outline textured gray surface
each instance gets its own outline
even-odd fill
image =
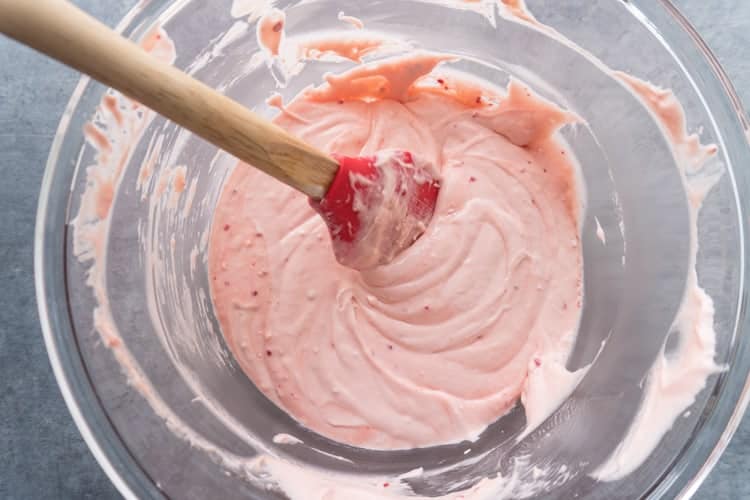
[[[96,463],[77,431],[59,393],[48,363],[37,318],[32,275],[33,226],[39,187],[47,154],[62,111],[78,79],[75,73],[4,39],[0,39],[0,171],[4,177],[0,185],[0,286],[0,499],[81,498],[118,498],[118,494]],[[720,58],[745,104],[750,102],[750,59],[746,56],[750,41],[750,2],[746,0],[675,0]],[[750,467],[750,419],[746,418],[721,460],[697,494],[697,498],[718,500],[750,497],[750,484],[745,479]],[[113,25],[136,0],[77,0],[78,5]]]

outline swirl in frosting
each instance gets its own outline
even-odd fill
[[[390,264],[359,273],[336,263],[324,222],[312,211],[305,196],[252,168],[239,164],[227,181],[215,212],[210,241],[209,262],[213,300],[224,337],[245,372],[265,395],[310,429],[340,442],[373,449],[396,449],[429,446],[472,439],[517,403],[533,371],[562,348],[565,359],[579,319],[582,269],[578,220],[579,202],[573,158],[554,132],[576,117],[537,96],[515,79],[504,93],[438,66],[445,56],[419,54],[353,69],[299,95],[279,113],[274,122],[322,150],[347,155],[368,155],[390,148],[408,150],[439,167],[442,185],[435,214],[424,235]]]

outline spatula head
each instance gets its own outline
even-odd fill
[[[380,151],[375,156],[359,157],[336,156],[340,167],[323,200],[311,203],[327,223],[337,260],[343,265],[361,270],[368,269],[389,263],[421,236],[432,218],[437,200],[440,186],[437,171],[431,164],[421,161],[408,152],[399,150]]]

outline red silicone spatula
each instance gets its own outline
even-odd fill
[[[118,90],[237,157],[309,196],[312,204],[325,220],[331,235],[336,256],[342,264],[359,269],[365,269],[386,263],[420,236],[432,216],[440,185],[430,167],[419,163],[406,151],[385,151],[368,158],[332,157],[308,145],[234,101],[171,66],[161,63],[130,42],[64,0],[0,0],[0,30],[7,35]]]
[[[312,205],[325,220],[332,238],[334,251],[339,261],[343,264],[356,269],[366,269],[390,262],[396,255],[409,246],[423,233],[433,214],[439,190],[439,182],[430,166],[417,163],[410,152],[396,150],[387,150],[370,157],[351,157],[337,156],[338,169],[323,198],[318,202],[313,199]]]

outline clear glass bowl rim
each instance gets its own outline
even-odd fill
[[[65,351],[61,342],[68,335],[74,335],[67,316],[60,322],[60,315],[54,310],[57,302],[46,261],[48,236],[46,228],[50,218],[49,202],[60,154],[70,123],[70,119],[87,87],[94,82],[85,75],[79,81],[64,111],[49,153],[41,186],[36,219],[34,249],[34,274],[38,311],[45,344],[54,374],[69,411],[80,433],[99,464],[120,493],[126,498],[165,498],[163,494],[126,448],[98,401],[95,391],[89,379],[81,376],[85,371],[80,360]],[[709,437],[714,444],[710,449],[698,452],[689,447],[679,457],[662,481],[667,489],[657,487],[647,495],[660,497],[669,491],[676,498],[691,498],[716,464],[738,428],[750,400],[750,350],[746,346],[735,361],[743,366],[732,368],[734,378],[745,372],[745,380],[738,399],[722,431]],[[739,124],[746,132],[750,131],[750,120],[731,82],[715,56],[692,25],[670,0],[657,0],[659,4],[690,38],[724,92],[724,96],[734,110]],[[742,187],[748,183],[737,183],[740,194],[740,238],[742,250],[740,315],[735,326],[736,333],[750,332],[750,317],[747,313],[748,299],[746,292],[748,283],[744,270],[750,251],[745,246],[744,236],[750,229],[750,224],[744,214],[750,213],[746,205],[750,198],[750,191],[743,192]],[[153,19],[181,6],[190,0],[179,0],[156,9],[144,8],[143,1],[133,7],[114,29],[121,33],[127,33],[137,28],[144,19]],[[697,463],[699,468],[691,474]],[[714,418],[716,411],[707,420]]]

